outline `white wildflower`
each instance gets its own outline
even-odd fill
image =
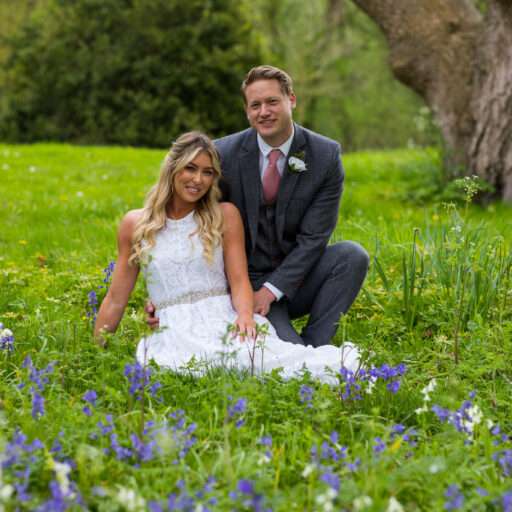
[[[365,509],[372,506],[373,502],[373,500],[368,496],[364,495],[354,499],[353,504],[353,510],[357,512]]]
[[[52,459],[53,462],[50,467],[54,470],[59,487],[61,491],[64,495],[68,494],[70,487],[69,473],[71,472],[71,466],[67,464],[56,461]]]
[[[376,379],[372,377],[368,380],[368,384],[366,389],[366,393],[371,395],[376,384]]]
[[[119,491],[115,497],[116,501],[128,511],[131,512],[137,512],[145,510],[146,501],[133,490],[125,487],[119,486]]]
[[[425,405],[419,408],[415,409],[415,413],[418,415],[428,412],[429,408]]]
[[[435,378],[428,383],[428,385],[424,387],[421,391],[424,397],[424,401],[430,401],[430,395],[434,390],[436,387],[437,383]]]
[[[306,478],[315,471],[316,467],[314,464],[307,464],[304,469],[302,473],[302,475],[305,479]]]
[[[404,509],[400,502],[394,497],[392,495],[389,500],[388,506],[386,510],[386,512],[404,512]]]
[[[333,488],[328,488],[325,493],[318,495],[315,500],[318,506],[325,512],[331,512],[333,509],[333,502],[337,495],[337,493]]]

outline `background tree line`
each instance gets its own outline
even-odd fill
[[[403,146],[409,143],[430,144],[436,139],[427,110],[416,95],[393,79],[386,62],[387,50],[385,40],[370,19],[350,3],[343,4],[338,0],[283,0],[277,3],[269,0],[130,0],[18,0],[14,9],[10,0],[0,0],[0,60],[0,138],[7,141],[27,142],[41,140],[52,140],[87,143],[165,146],[179,133],[197,127],[217,137],[247,126],[239,93],[240,80],[251,66],[264,62],[272,63],[288,70],[294,78],[299,99],[296,115],[297,121],[341,141],[346,150]]]

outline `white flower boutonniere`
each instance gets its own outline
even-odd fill
[[[298,154],[292,155],[288,160],[288,168],[290,172],[297,173],[301,173],[307,170],[307,167],[304,160],[305,157],[304,152]]]

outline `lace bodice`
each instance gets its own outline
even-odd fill
[[[222,247],[215,248],[213,262],[209,265],[203,255],[203,245],[197,234],[193,234],[198,228],[192,212],[180,220],[167,219],[166,225],[156,236],[156,244],[150,251],[149,263],[145,268],[145,274],[149,297],[158,310],[174,304],[194,302],[198,299],[227,293],[227,284],[224,269]]]

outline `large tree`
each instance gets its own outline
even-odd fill
[[[449,163],[457,174],[466,175],[476,174],[494,186],[497,194],[506,201],[512,202],[512,0],[488,0],[477,5],[469,0],[352,0],[379,25],[389,43],[391,67],[395,76],[418,93],[432,109],[446,143]]]

